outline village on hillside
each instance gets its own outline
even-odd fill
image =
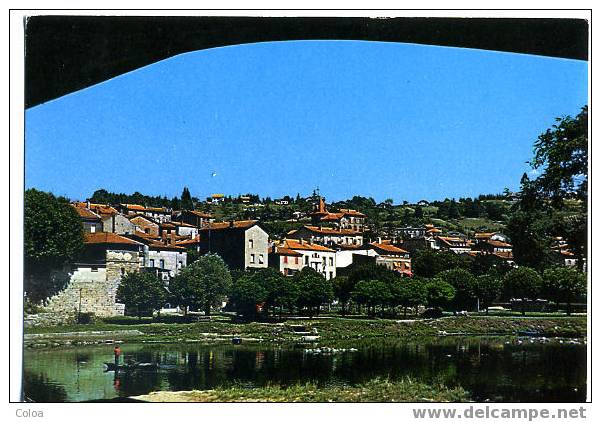
[[[45,301],[44,312],[26,319],[26,323],[39,320],[39,314],[55,320],[81,313],[102,317],[125,315],[125,305],[118,302],[116,294],[120,281],[126,274],[134,272],[151,272],[160,278],[168,289],[169,283],[181,270],[199,257],[208,253],[218,254],[230,270],[249,271],[272,267],[285,276],[293,276],[308,266],[328,280],[347,275],[358,266],[371,263],[392,270],[399,278],[412,277],[412,256],[416,251],[426,249],[473,257],[492,256],[511,268],[515,266],[510,239],[501,232],[475,232],[470,236],[456,230],[444,230],[432,224],[396,228],[390,237],[370,237],[374,231],[366,214],[354,209],[330,209],[322,196],[314,194],[307,199],[313,208],[307,213],[296,212],[292,220],[298,228],[287,231],[283,236],[273,235],[261,220],[234,220],[218,221],[210,212],[193,209],[181,210],[137,204],[115,204],[72,201],[71,206],[80,218],[84,233],[84,250],[77,262],[72,262],[65,271],[68,281],[62,291]],[[560,263],[573,268],[577,261],[564,239],[556,238],[553,247]],[[221,193],[207,197],[202,209],[216,209],[227,199]],[[239,196],[242,207],[254,209],[265,205],[250,202],[251,196]],[[163,311],[186,312],[167,303]],[[275,200],[278,205],[287,205],[291,198]],[[428,205],[427,201],[420,201],[416,207]]]

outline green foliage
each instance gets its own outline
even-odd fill
[[[24,266],[25,278],[24,286],[28,300],[37,303],[57,293],[64,287],[65,279],[52,276],[53,270],[61,269],[64,265],[75,260],[83,250],[84,242],[83,226],[77,213],[72,206],[68,203],[67,199],[33,189],[29,189],[25,191],[24,202]]]
[[[538,298],[541,292],[542,284],[542,279],[538,272],[531,268],[525,267],[518,267],[508,272],[503,279],[503,292],[506,299],[534,299]]]
[[[396,281],[391,285],[392,295],[392,300],[394,305],[399,305],[403,307],[406,314],[407,308],[419,306],[426,303],[427,297],[427,293],[424,280],[417,277],[413,277],[411,278],[403,278]]]
[[[140,317],[145,314],[152,313],[152,311],[160,309],[166,302],[167,292],[163,283],[154,273],[146,272],[133,272],[125,275],[121,281],[117,290],[117,302],[125,304],[126,310]]]
[[[171,281],[169,288],[174,301],[179,305],[185,308],[189,306],[203,309],[206,315],[210,315],[211,308],[220,305],[227,297],[230,292],[232,281],[230,273],[222,258],[215,254],[206,254],[190,265],[182,269],[180,273]]]
[[[249,273],[239,278],[233,285],[232,290],[231,299],[237,312],[243,315],[249,319],[253,319],[256,315],[256,305],[264,303],[267,299],[268,295],[268,291],[261,282],[259,277],[254,274]]]
[[[466,255],[459,255],[452,252],[439,252],[429,248],[417,250],[412,259],[412,271],[417,276],[431,278],[443,271],[458,268],[467,269],[471,267],[472,258]]]
[[[443,281],[448,283],[454,287],[456,292],[453,300],[453,304],[457,310],[464,309],[472,309],[476,306],[477,290],[477,285],[476,278],[469,271],[459,268],[448,270],[438,273],[437,277]]]
[[[188,188],[184,186],[181,196],[180,206],[182,210],[193,210],[194,206],[192,198]]]
[[[352,293],[356,283],[348,276],[337,276],[332,280],[334,291],[334,295],[339,301],[342,307],[342,313],[345,314],[348,303],[351,299]]]
[[[449,283],[435,277],[434,279],[430,280],[425,284],[426,294],[426,304],[431,307],[445,309],[454,299],[456,291],[454,287]]]
[[[567,312],[571,314],[571,304],[580,299],[586,294],[587,286],[587,282],[585,274],[574,269],[563,267],[557,267],[545,270],[543,274],[543,286],[546,296],[557,303],[564,302],[568,305]]]
[[[501,295],[503,287],[502,279],[495,273],[479,275],[476,279],[476,295],[479,300],[481,308],[487,308],[492,305],[493,301],[497,299]]]
[[[367,306],[370,314],[374,314],[375,306],[387,304],[392,298],[392,293],[389,287],[389,285],[384,282],[377,280],[365,280],[363,281],[359,281],[355,286],[352,293],[353,300],[360,304]]]
[[[544,133],[540,135],[534,145],[534,157],[531,164],[534,169],[543,169],[542,174],[536,179],[535,184],[538,190],[543,196],[551,198],[556,205],[560,206],[565,198],[577,198],[585,203],[588,196],[588,106],[584,106],[575,118],[568,116],[556,119],[556,123]]]
[[[319,312],[319,307],[323,304],[331,301],[334,297],[332,284],[331,280],[327,280],[320,274],[307,266],[294,276],[294,281],[298,288],[299,294],[297,302],[298,307],[302,308],[306,307],[312,314],[315,311]]]
[[[136,192],[132,194],[128,194],[120,193],[118,194],[110,192],[104,189],[100,189],[95,191],[90,199],[91,202],[106,204],[134,203],[146,206],[157,207],[170,207],[172,202],[165,196],[152,196],[144,195],[139,192]]]

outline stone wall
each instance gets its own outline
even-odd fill
[[[74,270],[70,276],[70,280],[65,289],[50,299],[43,312],[52,315],[51,319],[57,317],[66,321],[72,319],[78,312],[91,313],[99,317],[119,316],[124,314],[124,305],[116,303],[116,292],[123,275],[130,272],[139,271],[139,252],[114,250],[106,250],[106,265],[97,267],[87,266],[80,266]]]

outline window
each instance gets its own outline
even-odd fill
[[[90,226],[90,231],[91,233],[95,233],[96,231],[96,227],[97,226],[94,225]]]
[[[305,257],[305,265],[309,265],[309,256],[305,256],[304,259]]]
[[[330,257],[329,260],[329,265],[332,266],[334,265],[334,261],[333,257]]]
[[[148,234],[150,233],[150,229],[149,228],[145,228],[144,231],[147,235]]]
[[[263,254],[259,254],[259,264],[263,264],[264,262],[264,256]]]
[[[295,257],[295,264],[298,264],[299,262],[299,258],[297,257]]]
[[[178,263],[178,268],[182,268],[183,267],[183,263],[184,262],[180,261]]]
[[[125,272],[125,268],[123,267],[121,267],[121,275],[124,276],[126,271]]]
[[[333,272],[329,272],[329,279],[332,279],[333,277]]]
[[[98,271],[98,267],[96,266],[92,266],[91,269],[92,272],[96,272]]]
[[[150,265],[148,266],[153,267],[155,266],[155,260],[153,259],[148,260],[150,261]]]
[[[253,264],[255,263],[255,254],[251,254],[250,257],[250,263]]]
[[[326,266],[326,257],[324,256],[322,260],[323,264],[323,266]]]
[[[165,263],[164,259],[161,259],[160,262],[160,268],[163,269],[165,268]]]
[[[254,245],[254,241],[253,239],[249,239],[248,241],[249,249],[253,249]]]
[[[288,262],[288,257],[286,256],[284,256],[284,259],[283,261],[286,265]]]

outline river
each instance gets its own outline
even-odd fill
[[[408,376],[427,382],[441,382],[451,386],[461,385],[477,401],[532,402],[583,402],[586,398],[586,346],[575,342],[554,340],[549,342],[527,339],[484,337],[438,337],[418,340],[386,341],[372,340],[354,343],[352,347],[358,350],[332,354],[312,353],[301,347],[267,345],[125,344],[121,346],[124,359],[161,364],[157,371],[105,372],[103,362],[113,362],[113,345],[66,347],[59,349],[26,350],[24,354],[24,389],[26,397],[37,402],[87,401],[139,395],[158,390],[175,391],[210,388],[235,384],[251,387],[274,383],[285,385],[313,381],[321,385],[353,385],[377,377],[399,379]]]

